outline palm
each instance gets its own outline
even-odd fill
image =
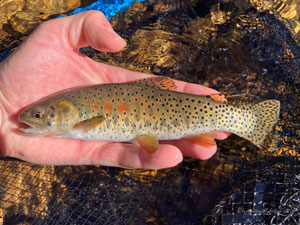
[[[23,108],[44,97],[59,91],[73,87],[98,83],[125,82],[143,78],[150,75],[134,72],[95,62],[78,52],[78,48],[89,45],[103,51],[117,51],[125,47],[121,38],[117,39],[106,29],[110,26],[102,14],[95,12],[89,12],[71,17],[47,22],[35,30],[29,37],[0,67],[0,97],[2,116],[2,123],[1,130],[4,155],[15,157],[28,161],[44,164],[96,164],[135,168],[160,168],[173,166],[180,162],[183,154],[199,158],[207,158],[214,154],[216,148],[208,150],[183,141],[172,141],[172,145],[168,144],[161,145],[159,152],[152,156],[140,150],[137,146],[119,143],[104,142],[46,138],[23,137],[15,131],[18,126],[17,115]],[[205,94],[215,93],[214,90],[199,86],[177,81],[178,90],[192,93]],[[219,138],[226,138],[226,133],[218,133]]]

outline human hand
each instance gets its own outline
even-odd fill
[[[181,162],[183,155],[203,159],[211,157],[216,151],[216,146],[208,148],[193,144],[186,140],[180,140],[164,142],[154,156],[143,151],[137,146],[130,144],[95,141],[64,139],[45,137],[30,137],[19,134],[17,130],[21,125],[17,119],[18,114],[27,106],[44,97],[65,89],[74,87],[104,83],[116,83],[132,81],[152,76],[146,74],[134,72],[94,61],[79,52],[79,48],[89,45],[100,51],[113,52],[121,50],[126,44],[113,30],[111,26],[102,13],[95,11],[90,11],[72,16],[48,21],[40,25],[5,61],[0,64],[0,125],[1,151],[2,155],[13,157],[39,164],[72,165],[95,164],[131,168],[157,169],[174,166]],[[214,94],[216,91],[202,86],[179,81],[175,81],[178,87],[178,91],[202,95]],[[224,139],[229,135],[223,132],[216,132],[216,139]]]

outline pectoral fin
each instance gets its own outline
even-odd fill
[[[100,124],[105,120],[105,117],[101,116],[98,116],[91,118],[80,122],[74,125],[73,128],[76,129],[82,129],[86,131],[88,131],[96,127]]]
[[[186,137],[184,138],[186,139],[192,142],[192,143],[206,147],[211,147],[215,145],[216,145],[216,143],[214,139],[215,135],[212,133],[208,133],[204,134],[198,135]]]
[[[144,135],[140,135],[135,138],[135,140],[141,148],[149,153],[153,154],[158,150],[159,146],[157,136]]]
[[[153,77],[149,78],[143,79],[134,82],[139,83],[146,85],[146,86],[155,87],[162,89],[164,89],[176,91],[177,89],[177,87],[175,83],[171,78],[167,77]]]

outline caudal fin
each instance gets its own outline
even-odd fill
[[[277,100],[268,100],[259,103],[252,106],[252,111],[256,118],[254,128],[251,133],[246,134],[246,138],[251,141],[260,148],[261,148],[265,145],[264,144],[267,139],[272,133],[274,129],[274,127],[277,122],[279,118],[280,106],[280,102]]]

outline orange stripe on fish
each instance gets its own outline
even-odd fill
[[[110,114],[112,114],[112,105],[111,104],[107,104],[104,106],[104,110]]]
[[[121,113],[128,110],[127,104],[125,103],[123,103],[119,105],[118,108],[118,112]]]
[[[94,110],[98,110],[99,108],[99,104],[94,104],[93,106]]]

